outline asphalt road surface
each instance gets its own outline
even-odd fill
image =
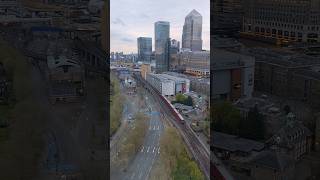
[[[138,153],[135,157],[131,164],[130,163],[124,178],[126,180],[144,180],[148,179],[149,176],[154,163],[157,159],[160,154],[160,144],[159,146],[160,137],[164,129],[164,125],[161,120],[160,117],[160,113],[156,111],[155,110],[153,105],[151,104],[154,103],[150,101],[150,98],[146,98],[147,102],[147,106],[149,107],[151,111],[146,114],[150,117],[150,120],[148,130],[143,144]]]

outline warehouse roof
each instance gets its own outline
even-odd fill
[[[246,152],[257,151],[261,151],[264,147],[264,143],[248,139],[243,138],[233,135],[223,133],[219,132],[213,132],[213,147],[233,152],[237,151]]]

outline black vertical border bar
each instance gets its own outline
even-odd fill
[[[214,1],[216,0],[210,0],[210,97],[209,102],[210,126],[210,141],[209,139],[210,145],[210,179],[214,179],[213,176],[213,170],[212,153],[213,133],[213,128],[212,110],[213,110],[212,106],[213,98],[212,94],[213,90],[213,64],[214,66],[213,58],[214,54],[213,53],[213,32],[213,28],[214,10]]]
[[[106,10],[104,15],[107,17],[105,18],[106,22],[107,23],[101,22],[101,24],[107,25],[105,33],[106,41],[105,47],[107,58],[107,62],[106,89],[106,118],[105,116],[106,122],[106,159],[107,163],[106,168],[106,178],[104,179],[109,180],[110,178],[110,0],[105,0],[105,6]]]

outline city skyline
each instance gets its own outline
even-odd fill
[[[160,2],[156,1],[142,0],[138,2],[126,0],[110,1],[111,9],[110,15],[111,23],[111,43],[111,47],[110,52],[115,51],[127,53],[137,53],[137,37],[154,37],[154,23],[158,21],[168,21],[170,24],[170,38],[182,42],[182,34],[185,17],[194,9],[198,11],[203,17],[203,28],[202,33],[203,45],[203,49],[208,50],[210,49],[210,1],[203,1],[199,2],[195,0],[189,0],[188,2],[180,0],[172,2],[168,0],[165,0]],[[153,50],[154,48],[154,38],[152,42]],[[160,12],[158,8],[162,9]]]

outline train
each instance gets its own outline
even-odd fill
[[[184,119],[181,115],[169,101],[156,89],[150,85],[149,86],[161,99],[167,106],[167,108],[168,106],[170,111],[174,116],[176,121],[182,124],[185,124],[185,120]],[[143,79],[142,78],[142,77],[138,75],[140,74],[134,74],[134,77],[138,78],[141,81],[147,84],[149,83],[147,82]]]
[[[181,115],[175,108],[171,103],[171,102],[168,101],[167,98],[166,99],[163,95],[159,95],[160,97],[165,103],[169,108],[171,113],[173,114],[177,122],[182,123],[180,124],[184,124],[185,122],[184,118],[181,116]]]

